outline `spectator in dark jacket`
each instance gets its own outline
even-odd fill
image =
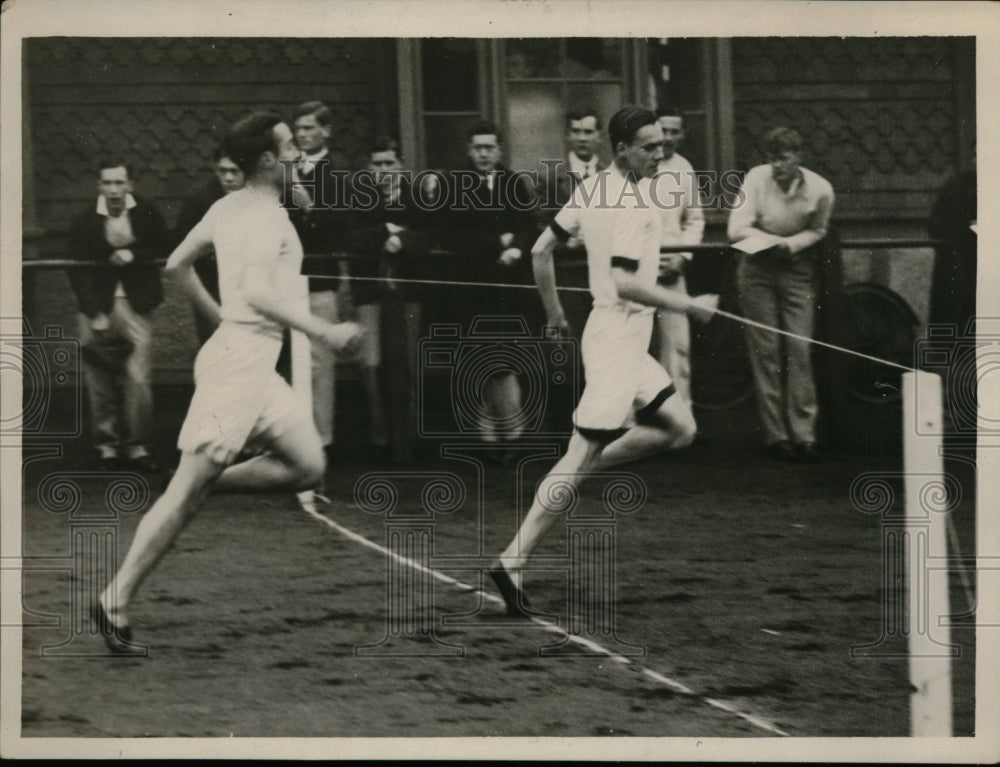
[[[318,100],[301,104],[293,115],[293,127],[296,144],[302,155],[292,169],[292,196],[294,204],[289,210],[289,216],[299,236],[306,256],[321,257],[305,267],[312,276],[309,280],[309,299],[311,312],[332,323],[338,323],[340,315],[340,263],[332,258],[334,251],[342,250],[348,217],[344,198],[347,178],[346,163],[331,151],[330,143],[333,126],[333,116],[329,108]],[[311,344],[313,416],[324,446],[329,454],[334,440],[334,409],[336,354],[321,344]]]
[[[110,471],[122,460],[140,470],[155,471],[159,468],[149,451],[153,428],[153,406],[151,381],[152,311],[162,302],[163,294],[159,268],[154,262],[166,255],[166,227],[159,211],[152,203],[132,195],[132,175],[126,163],[113,160],[100,163],[96,205],[92,203],[75,220],[70,230],[69,257],[97,265],[91,268],[70,269],[70,282],[80,310],[79,330],[83,351],[83,372],[88,391],[94,441],[101,467]],[[120,374],[125,377],[120,396],[115,379]]]
[[[173,240],[178,245],[204,216],[214,203],[226,195],[243,187],[245,179],[243,173],[232,159],[223,155],[220,147],[213,155],[214,178],[196,195],[186,200],[178,215]],[[205,287],[216,302],[220,301],[218,282],[218,274],[215,256],[212,252],[196,261],[194,267],[196,273]],[[197,335],[201,346],[208,339],[215,329],[212,323],[197,310],[194,314]]]
[[[468,167],[452,172],[447,178],[448,204],[438,217],[439,241],[454,254],[444,276],[454,281],[534,286],[529,253],[537,232],[535,217],[537,205],[532,186],[526,175],[510,171],[501,163],[502,137],[496,126],[489,122],[477,122],[468,131]],[[505,334],[519,321],[535,333],[541,328],[540,309],[535,291],[531,288],[453,287],[447,304],[461,322],[465,334],[481,334],[485,328],[495,328],[498,316],[505,318]],[[495,373],[483,372],[482,402],[464,403],[478,410],[479,434],[486,442],[510,441],[518,438],[523,428],[521,386],[510,365],[500,365]]]
[[[404,170],[397,142],[387,135],[375,139],[370,147],[366,169],[356,175],[352,196],[353,224],[347,236],[347,249],[358,256],[350,265],[352,299],[364,332],[359,358],[369,408],[371,440],[376,457],[388,458],[390,443],[392,460],[397,463],[412,462],[416,428],[416,401],[417,347],[422,316],[423,285],[410,280],[427,280],[426,258],[429,242],[426,213],[415,197],[411,185],[411,175]],[[388,402],[383,398],[380,383],[380,368],[384,359],[387,367]]]

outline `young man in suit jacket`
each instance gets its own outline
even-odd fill
[[[155,471],[159,468],[148,450],[153,430],[153,409],[151,379],[152,311],[162,302],[163,294],[159,268],[154,262],[166,254],[166,228],[162,215],[152,203],[132,194],[132,175],[126,163],[113,160],[100,162],[96,205],[92,203],[75,219],[70,232],[70,257],[99,266],[69,270],[70,282],[79,307],[79,332],[83,350],[83,372],[88,391],[93,437],[101,467],[110,471],[122,460],[140,470]],[[115,379],[118,374],[125,376],[121,397],[117,391]]]
[[[178,214],[172,240],[174,244],[179,244],[203,217],[215,202],[226,195],[242,188],[245,182],[244,174],[232,159],[223,155],[220,146],[213,155],[213,179],[195,195],[186,200]],[[214,252],[196,261],[194,269],[202,283],[214,300],[220,301],[218,270]],[[215,330],[215,326],[200,312],[194,311],[194,317],[199,346],[203,345]]]
[[[545,168],[539,182],[538,231],[544,232],[561,208],[569,201],[579,185],[585,180],[607,169],[609,163],[600,156],[599,149],[604,137],[603,126],[598,111],[589,105],[570,110],[565,117],[565,135],[566,155],[557,162],[547,159],[542,162]],[[576,393],[567,388],[552,387],[549,392],[547,402],[551,427],[568,422],[576,403]],[[580,293],[563,295],[563,302],[572,327],[581,328],[590,310],[589,296]],[[585,245],[580,237],[572,236],[565,242],[557,242],[554,246],[554,256],[559,263],[568,260],[586,261],[587,255]],[[583,381],[582,363],[577,359],[576,380]]]
[[[370,143],[365,168],[355,175],[352,196],[353,223],[346,237],[347,249],[359,259],[351,262],[351,296],[363,333],[359,359],[369,409],[370,437],[375,457],[406,464],[413,460],[417,433],[416,406],[419,340],[425,286],[419,283],[433,276],[426,257],[430,244],[428,215],[419,192],[412,187],[412,174],[404,168],[397,141],[390,136],[378,136]],[[389,396],[383,399],[380,371],[387,368],[384,378]]]
[[[347,164],[341,156],[331,150],[330,143],[333,127],[333,115],[330,109],[320,101],[309,101],[300,105],[293,114],[293,130],[300,157],[292,167],[292,205],[288,212],[307,256],[329,256],[342,249],[350,212],[344,200],[347,189]],[[324,344],[311,344],[313,414],[325,450],[330,454],[334,441],[336,354]],[[329,257],[321,263],[309,266],[309,299],[311,311],[328,322],[339,322],[342,301],[341,264]]]
[[[539,181],[539,230],[543,232],[555,215],[569,200],[579,184],[584,180],[607,168],[609,164],[598,155],[598,148],[602,139],[602,124],[596,109],[586,106],[567,113],[565,122],[567,154],[559,163],[544,161],[545,169]],[[579,250],[579,256],[585,257],[580,240],[574,239],[557,249]]]
[[[459,282],[532,285],[531,265],[525,257],[536,233],[534,189],[525,174],[513,172],[502,164],[502,137],[496,124],[480,120],[467,131],[467,166],[452,172],[447,181],[449,192],[448,207],[436,217],[440,242],[455,255],[441,273],[447,279]],[[451,321],[459,320],[465,334],[478,336],[485,328],[511,328],[521,320],[531,328],[542,325],[536,301],[528,290],[518,288],[466,287],[447,293]],[[511,442],[519,438],[523,430],[521,385],[515,373],[500,365],[496,371],[482,374],[482,409],[478,415],[477,433],[487,443]],[[481,407],[478,403],[468,403],[474,409]]]
[[[177,216],[177,224],[174,228],[172,244],[179,245],[216,202],[232,192],[242,189],[245,180],[239,166],[229,157],[223,156],[221,146],[212,156],[213,178],[193,196],[186,199]],[[215,300],[219,301],[219,268],[215,261],[215,254],[211,253],[195,261],[194,269],[205,288]],[[203,345],[215,331],[215,325],[199,312],[194,312],[194,324],[198,337],[198,346]]]

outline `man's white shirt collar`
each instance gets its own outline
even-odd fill
[[[569,170],[582,176],[591,176],[597,173],[597,155],[592,155],[589,161],[585,161],[573,152],[570,152],[568,156],[569,164]]]
[[[107,206],[107,202],[103,194],[98,196],[96,208],[96,213],[101,216],[108,217],[110,216]],[[136,206],[136,201],[134,197],[131,193],[127,193],[125,197],[125,210],[130,210]]]
[[[328,148],[323,148],[320,152],[310,155],[304,155],[301,157],[297,167],[306,173],[310,173],[314,169],[316,161],[317,161],[325,157],[328,153]]]
[[[795,195],[799,189],[804,184],[805,176],[801,169],[789,186],[787,190],[782,189],[781,186],[774,182],[780,191],[787,197],[791,197]]]

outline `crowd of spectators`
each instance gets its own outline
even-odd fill
[[[494,123],[483,121],[468,126],[464,166],[417,173],[407,166],[398,142],[390,136],[374,136],[363,156],[350,161],[332,145],[333,114],[321,101],[310,101],[296,109],[290,120],[300,158],[288,168],[285,206],[306,252],[310,310],[331,323],[353,318],[365,331],[356,360],[364,403],[335,403],[337,356],[323,345],[311,345],[311,389],[315,424],[328,454],[333,450],[337,408],[360,406],[368,425],[365,440],[372,459],[406,464],[420,453],[420,340],[430,325],[454,325],[456,339],[468,339],[487,328],[497,337],[544,338],[544,312],[533,282],[531,247],[583,180],[607,170],[601,115],[589,106],[569,112],[565,119],[565,155],[535,176],[505,166],[503,135]],[[95,459],[104,470],[125,464],[150,473],[160,469],[150,450],[154,421],[151,314],[165,294],[158,265],[220,198],[244,186],[243,172],[219,150],[213,155],[213,177],[184,203],[171,230],[153,202],[133,193],[133,171],[122,158],[97,162],[98,195],[71,224],[69,256],[96,266],[68,271],[77,304]],[[738,254],[737,285],[740,308],[749,319],[791,332],[784,338],[758,326],[745,329],[765,447],[779,460],[819,460],[816,427],[818,409],[809,351],[816,301],[816,252],[826,236],[835,196],[828,181],[802,165],[803,139],[795,130],[777,127],[762,142],[766,162],[749,170],[728,222],[728,236]],[[525,420],[525,371],[501,363],[465,371],[449,396],[472,398],[473,418],[454,427],[500,451],[524,436]],[[679,152],[685,129],[683,113],[665,106],[656,112],[664,137],[657,198],[670,201],[660,214],[661,246],[698,246],[706,226],[694,168]],[[692,406],[690,330],[684,313],[659,312],[651,351],[669,373],[680,396]],[[974,269],[938,255],[934,313],[951,318],[951,305],[971,303],[949,285],[975,283],[948,279],[952,271]],[[685,294],[691,253],[664,252],[661,259],[659,284]],[[219,278],[212,253],[197,260],[196,272],[208,292],[219,301]],[[585,261],[586,243],[571,236],[556,246],[555,258]],[[198,345],[205,344],[217,321],[194,312]],[[574,405],[553,389],[548,405],[562,412]],[[955,216],[936,215],[934,232],[938,237]],[[453,390],[472,385],[471,395]]]

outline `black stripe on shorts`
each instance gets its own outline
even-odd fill
[[[611,259],[611,268],[620,268],[629,273],[634,273],[638,270],[639,264],[638,260],[620,256],[613,256]]]
[[[609,444],[626,433],[629,430],[624,428],[612,429],[596,429],[576,426],[576,431],[582,436],[588,440],[603,445]]]
[[[571,237],[570,233],[561,226],[554,220],[549,223],[549,227],[559,241],[565,243]]]
[[[656,412],[663,403],[671,396],[676,393],[676,389],[675,384],[671,383],[657,394],[649,404],[636,411],[636,421],[640,423],[651,421]]]

